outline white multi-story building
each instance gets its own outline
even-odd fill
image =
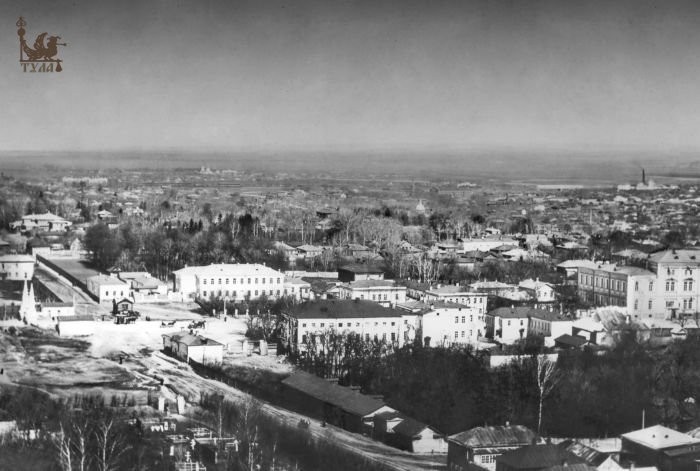
[[[357,334],[365,341],[378,340],[402,345],[404,341],[404,333],[407,329],[402,317],[404,313],[400,310],[383,307],[374,302],[363,300],[320,300],[303,303],[297,306],[291,311],[284,314],[287,321],[287,336],[290,342],[299,348],[304,349],[312,335],[322,335],[329,332]]]
[[[487,313],[485,317],[487,336],[492,338],[497,341],[506,344],[511,344],[526,338],[529,330],[529,315],[532,308],[525,306],[519,306],[517,307],[505,307],[499,308]]]
[[[540,336],[544,338],[545,346],[554,346],[554,340],[564,335],[572,335],[573,331],[573,319],[565,316],[560,312],[541,309],[533,309],[529,311],[528,336]]]
[[[231,301],[242,301],[248,299],[256,299],[264,295],[274,299],[284,295],[285,283],[285,277],[283,273],[260,264],[211,264],[213,265],[187,267],[174,272],[174,290],[181,295],[182,299],[213,298],[227,299]]]
[[[410,294],[417,299],[427,304],[436,303],[453,303],[475,308],[483,315],[487,309],[487,294],[477,292],[467,291],[465,287],[457,285],[438,285],[424,289],[413,289]]]
[[[479,306],[469,306],[453,303],[435,303],[430,305],[419,302],[412,302],[397,306],[401,309],[413,313],[414,319],[405,314],[404,319],[412,319],[409,323],[415,325],[416,329],[420,334],[425,345],[436,347],[464,344],[476,344],[479,338],[485,337],[486,333],[485,314],[479,312]]]
[[[657,275],[653,286],[652,296],[656,312],[663,313],[665,318],[672,318],[682,315],[693,315],[700,310],[698,304],[700,300],[700,250],[670,250],[653,254],[649,258],[649,268]]]
[[[698,305],[700,301],[700,250],[670,250],[649,255],[647,262],[649,270],[628,266],[619,266],[612,264],[600,264],[593,268],[578,267],[578,292],[583,299],[596,306],[618,306],[625,307],[629,315],[635,319],[646,319],[650,318],[665,319],[693,315],[699,310]]]
[[[351,299],[370,300],[378,303],[386,307],[392,307],[397,305],[406,301],[406,286],[398,285],[392,280],[359,280],[340,284],[338,287],[340,299]]]
[[[556,301],[556,293],[552,285],[542,282],[538,279],[533,280],[531,279],[520,281],[518,287],[528,293],[533,300],[542,303],[548,303]]]
[[[11,280],[31,280],[33,276],[35,263],[34,257],[27,255],[0,255],[0,279]]]

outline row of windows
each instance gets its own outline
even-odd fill
[[[380,294],[372,294],[372,301],[382,301],[382,295]],[[365,299],[364,294],[360,294],[359,297],[354,298],[364,300]],[[387,294],[383,294],[383,300],[386,301],[388,300],[388,296]],[[399,301],[399,295],[398,292],[395,296],[395,300]],[[347,294],[347,299],[350,299],[351,294]]]
[[[466,316],[461,316],[461,321],[462,323],[466,323]],[[455,316],[455,323],[459,323],[459,316]],[[473,322],[473,315],[470,315],[469,318],[469,322]],[[481,320],[480,316],[479,319],[480,320]]]
[[[202,291],[202,296],[206,298],[208,294],[228,297],[237,298],[238,296],[238,291],[235,290],[231,291],[227,290],[223,291],[218,289],[218,293],[214,291],[209,292],[205,290]],[[254,296],[257,296],[266,294],[264,290],[254,290]],[[242,296],[251,296],[251,290],[247,290],[246,294]],[[269,290],[269,296],[274,296],[274,290]],[[279,296],[281,291],[276,289],[276,295]],[[287,289],[284,289],[284,295],[287,295]],[[241,291],[242,294],[246,291]],[[294,288],[291,289],[294,291]]]
[[[304,344],[308,343],[309,337],[305,334],[303,335],[302,336],[302,343]],[[393,332],[390,334],[391,342],[395,342],[396,340],[396,333]],[[370,340],[370,334],[366,333],[365,336],[365,341],[369,342]],[[387,341],[387,334],[383,332],[382,337],[381,337],[383,341]],[[380,339],[376,333],[373,337],[376,342]]]
[[[676,285],[676,280],[672,279],[667,279],[665,283],[665,290],[668,292],[675,291]],[[683,291],[693,291],[694,285],[694,279],[685,279],[683,282]]]
[[[454,333],[454,338],[455,340],[459,339],[459,333],[460,332],[456,331]],[[465,331],[461,331],[461,338],[465,338]],[[468,332],[469,337],[472,337],[473,332],[474,331],[470,330]]]
[[[237,280],[236,278],[228,279],[230,278],[225,278],[224,281],[227,286],[231,280],[231,284],[236,284]],[[259,280],[261,284],[266,284],[266,278],[254,278],[254,283],[258,284]],[[210,284],[213,285],[215,284],[215,278],[210,278]],[[244,284],[246,278],[240,278],[240,284]],[[269,284],[274,284],[274,278],[269,278]],[[203,277],[202,282],[205,286],[207,283],[207,279]],[[218,285],[222,285],[222,279],[223,278],[218,278]],[[252,278],[247,278],[247,283],[251,285]],[[276,279],[277,284],[281,284],[281,277]]]
[[[346,322],[344,326],[348,328],[352,327],[352,322]],[[343,322],[338,322],[338,328],[344,328]],[[329,328],[334,328],[334,323],[328,323]],[[321,328],[325,327],[325,322],[319,323]],[[315,322],[310,324],[312,328],[317,327]],[[354,327],[360,327],[360,322],[356,322]],[[302,328],[306,328],[308,323],[302,323]],[[397,324],[393,321],[389,324],[393,327]],[[379,322],[375,321],[373,326],[379,326]],[[387,322],[385,320],[382,324],[383,326],[387,326]],[[369,325],[369,322],[365,322],[364,325],[367,326]],[[408,323],[405,320],[404,323]]]

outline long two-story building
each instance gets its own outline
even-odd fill
[[[285,293],[285,275],[278,271],[260,264],[213,264],[206,266],[200,266],[186,267],[174,272],[174,291],[180,294],[183,300],[187,299],[206,298],[228,299],[233,302],[259,298],[264,295],[274,299],[289,293]]]
[[[368,341],[376,340],[403,345],[409,319],[403,319],[404,312],[393,308],[386,308],[372,301],[354,299],[356,300],[322,300],[302,303],[283,315],[286,320],[286,336],[291,344],[295,347],[303,350],[311,341],[313,336],[319,336],[331,332],[343,334],[359,334],[363,340]]]

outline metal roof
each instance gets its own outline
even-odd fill
[[[392,308],[384,307],[373,301],[354,299],[356,300],[322,300],[305,302],[297,306],[290,314],[290,315],[299,319],[333,319],[356,318],[376,318],[401,317],[403,312]]]
[[[478,427],[450,436],[448,440],[470,448],[494,447],[503,446],[526,445],[531,444],[537,436],[535,432],[524,426],[520,425],[510,425],[506,426],[494,426]]]
[[[638,430],[622,435],[622,438],[636,443],[654,450],[662,450],[668,448],[686,445],[699,444],[700,440],[691,436],[660,425],[654,426]]]

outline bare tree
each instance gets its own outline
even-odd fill
[[[546,355],[542,354],[537,356],[537,382],[539,393],[538,424],[538,435],[541,430],[543,405],[544,400],[552,391],[558,382],[556,363],[551,361]]]
[[[76,465],[77,471],[85,471],[87,468],[88,455],[87,448],[87,431],[88,427],[86,422],[81,423],[74,423],[73,427],[74,431],[74,437],[73,446],[75,451]]]
[[[58,452],[60,468],[64,471],[72,471],[72,456],[71,452],[72,444],[69,435],[65,433],[65,430],[62,423],[60,425],[60,431],[55,435],[53,440]]]
[[[121,455],[127,451],[127,447],[119,434],[115,431],[113,419],[109,419],[97,426],[94,434],[97,448],[96,459],[96,463],[98,471],[116,471],[118,468],[118,461]]]

